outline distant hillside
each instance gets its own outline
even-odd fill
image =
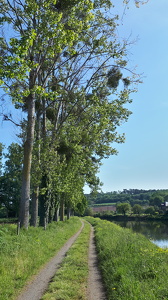
[[[104,192],[98,193],[96,194],[98,195],[86,194],[88,201],[88,205],[94,206],[98,204],[106,204],[106,203],[115,205],[116,204],[120,202],[127,202],[131,204],[131,206],[136,205],[134,204],[139,204],[143,206],[149,205],[150,203],[151,198],[155,196],[161,196],[164,202],[167,197],[168,199],[168,189],[166,190],[150,190],[128,189],[130,190],[125,189],[124,190],[120,192],[115,192],[117,191],[102,193]]]

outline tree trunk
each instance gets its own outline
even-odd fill
[[[64,197],[63,193],[62,193],[60,201],[60,221],[64,221],[64,205],[65,207],[64,202]]]
[[[56,210],[55,211],[53,220],[56,222],[58,222],[59,218],[59,207],[54,209]]]
[[[44,227],[45,219],[46,219],[47,207],[47,200],[46,191],[44,194],[40,194],[39,199],[39,214],[40,218],[39,221],[39,225]],[[47,175],[43,174],[41,181],[41,187],[43,188],[47,188]]]
[[[40,205],[39,208],[39,224],[40,226],[44,226],[45,212],[45,197],[44,195],[40,195],[39,200]]]
[[[39,185],[35,185],[33,188],[32,201],[31,219],[31,226],[37,227],[38,223],[38,212],[39,194]],[[39,144],[40,138],[40,114],[38,111],[36,115],[37,120],[36,123],[36,139],[38,143],[37,155],[38,165],[39,167],[40,163],[40,142]]]
[[[71,213],[70,205],[68,203],[67,208],[67,219],[70,219]]]
[[[38,206],[39,190],[39,186],[37,186],[36,188],[35,186],[32,196],[32,203],[31,218],[31,226],[37,227],[38,223]]]
[[[51,192],[50,197],[49,203],[50,201],[49,206],[49,223],[53,222],[54,220],[56,208],[55,205],[56,207],[56,201],[55,197]]]
[[[24,145],[24,158],[23,163],[22,184],[21,194],[20,209],[20,214],[19,218],[21,226],[22,227],[26,227],[24,228],[28,229],[29,223],[29,211],[30,191],[30,173],[31,169],[32,155],[34,138],[35,118],[35,99],[34,94],[30,94],[27,100],[28,108],[28,115],[27,134],[27,138]]]
[[[40,216],[39,225],[42,226],[44,226],[45,220],[47,223],[47,208],[48,204],[47,202],[47,198],[46,191],[45,193],[40,195],[39,200],[39,204],[40,212],[39,210]],[[46,151],[46,115],[45,99],[43,99],[42,102],[43,110],[42,127],[42,134],[43,146],[43,150],[41,151]],[[41,170],[42,174],[40,189],[45,188],[47,191],[47,178],[48,174],[46,172],[45,165],[43,165]]]

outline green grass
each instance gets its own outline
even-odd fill
[[[86,294],[86,290],[88,277],[88,250],[90,234],[90,225],[87,223],[85,223],[84,229],[73,245],[68,252],[66,257],[63,262],[61,267],[58,271],[53,279],[52,283],[51,283],[47,292],[43,297],[42,300],[87,300]]]
[[[72,235],[78,231],[81,226],[80,218],[74,217],[67,221],[63,222],[53,223],[48,226],[46,232],[42,227],[36,228],[30,227],[28,231],[22,229],[19,236],[16,235],[16,225],[10,224],[0,225],[0,292],[0,300],[13,300],[19,292],[26,282],[32,275],[37,273],[40,267],[46,263],[49,259],[55,255],[64,244]]]
[[[113,223],[89,217],[85,218],[95,226],[96,244],[101,269],[108,296],[108,300],[156,300],[168,299],[168,250],[164,250],[158,247],[145,238],[143,235],[135,233],[128,229],[122,228]]]

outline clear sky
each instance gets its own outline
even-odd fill
[[[146,4],[136,8],[134,4],[134,0],[130,0],[130,7],[123,16],[122,23],[118,30],[120,37],[126,38],[131,35],[130,40],[137,40],[129,49],[129,60],[130,67],[136,66],[137,73],[143,73],[143,83],[138,86],[138,92],[132,95],[133,103],[129,105],[129,109],[133,112],[128,121],[123,126],[119,128],[119,132],[125,132],[126,136],[126,144],[116,145],[116,147],[119,152],[117,156],[113,156],[103,161],[103,164],[98,175],[104,184],[102,188],[103,192],[135,188],[142,189],[168,189],[168,73],[168,0],[151,0]],[[15,137],[16,127],[8,122],[2,122],[2,117],[0,117],[0,141],[8,146],[12,141],[17,142],[17,138]],[[121,0],[114,0],[115,12],[122,15],[124,8]],[[19,120],[20,116],[17,112],[17,117]],[[8,105],[7,110],[12,110]],[[85,188],[85,192],[90,191]]]
[[[104,184],[102,188],[103,192],[110,191],[120,191],[124,189],[136,188],[141,189],[168,189],[168,13],[168,0],[151,0],[146,4],[136,8],[132,0],[130,9],[127,10],[123,20],[123,25],[119,27],[119,32],[123,37],[127,37],[131,34],[131,39],[137,39],[136,43],[130,47],[130,66],[137,65],[137,73],[144,73],[143,84],[138,86],[138,92],[132,95],[133,101],[129,108],[133,113],[130,117],[127,123],[126,122],[119,131],[126,133],[126,144],[116,145],[119,152],[117,156],[113,156],[108,159],[103,161],[103,165],[100,170],[99,177]],[[123,8],[120,4],[117,8],[119,13],[123,12]],[[114,4],[121,1],[115,0]]]

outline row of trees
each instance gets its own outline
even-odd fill
[[[147,214],[153,215],[156,214],[164,214],[168,212],[160,205],[152,205],[146,206],[144,207],[139,204],[136,204],[132,206],[128,203],[118,203],[116,209],[117,207],[117,213],[123,214],[124,216],[128,213],[132,213],[136,215]]]
[[[19,218],[22,227],[28,228],[29,222],[30,200],[31,198],[31,222],[33,226],[37,226],[38,211],[40,208],[40,225],[44,224],[44,220],[48,221],[56,217],[58,208],[61,207],[63,219],[64,204],[66,203],[67,208],[82,209],[85,203],[83,192],[83,188],[86,182],[93,190],[99,186],[99,180],[96,175],[103,158],[117,152],[112,146],[113,141],[119,143],[124,142],[124,136],[117,133],[117,127],[129,118],[130,112],[124,105],[130,102],[129,94],[133,91],[129,84],[136,81],[135,74],[127,70],[127,42],[119,40],[116,35],[116,29],[118,16],[111,17],[112,2],[108,0],[70,0],[11,0],[0,0],[0,18],[2,33],[0,40],[1,53],[0,68],[0,84],[5,93],[3,99],[8,95],[12,100],[16,108],[23,110],[27,116],[19,125],[21,129],[21,145],[11,145],[10,154],[18,152],[21,156],[19,174],[15,177],[21,184],[21,196]],[[9,186],[11,189],[13,175],[9,171]],[[4,119],[10,118],[5,114]],[[6,168],[3,176],[6,176]]]
[[[23,147],[16,143],[12,143],[8,148],[8,152],[4,156],[5,162],[1,170],[0,179],[0,208],[2,208],[3,215],[15,217],[18,217],[19,206],[21,194],[21,181],[22,175],[23,153]],[[44,215],[44,201],[43,203],[44,197],[44,187],[40,185],[40,192],[37,211],[40,216],[40,224],[44,226],[44,219],[48,216],[48,221],[52,221],[53,219],[57,220],[58,215],[57,209],[61,202],[63,202],[62,199],[65,200],[65,198],[60,199],[58,195],[53,194],[51,199],[50,199],[48,215]],[[75,210],[78,213],[83,213],[86,205],[86,200],[84,196],[80,199],[78,194],[78,198],[74,199],[74,203],[71,203],[71,209]],[[34,211],[33,202],[33,189],[34,183],[37,179],[34,177],[38,174],[33,172],[31,183],[31,193],[30,203],[31,221],[32,226],[33,224],[33,215]],[[66,199],[66,209],[70,208],[69,199]],[[61,219],[64,220],[64,210],[62,207]],[[32,170],[33,171],[35,170],[33,165]],[[0,144],[1,148],[3,148],[2,144]],[[45,190],[49,191],[49,187],[48,189]],[[70,199],[73,201],[73,198]],[[55,203],[52,202],[55,200]],[[64,178],[61,179],[64,180]]]
[[[116,192],[98,193],[97,196],[93,197],[93,195],[86,195],[88,199],[91,208],[92,207],[96,205],[101,205],[108,204],[115,205],[117,213],[119,213],[125,215],[128,213],[132,213],[138,215],[143,214],[141,213],[150,214],[163,214],[167,213],[168,194],[168,190],[144,190],[133,189],[129,190],[125,190],[121,192]],[[127,197],[128,194],[131,194],[131,196]]]

